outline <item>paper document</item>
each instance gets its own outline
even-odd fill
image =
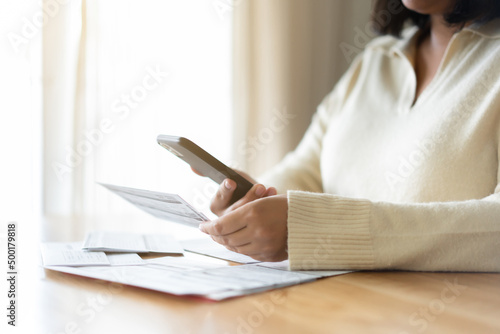
[[[144,253],[148,252],[159,253],[183,254],[183,249],[181,245],[176,239],[169,235],[143,234],[138,234],[121,232],[101,231],[95,231],[88,234],[82,247],[84,250],[112,252],[121,252]]]
[[[198,227],[201,222],[210,220],[205,215],[194,208],[177,194],[172,194],[149,191],[111,185],[101,183],[101,185],[133,204],[144,211],[158,218],[194,227]]]
[[[313,270],[305,271],[301,270],[300,273],[310,275],[318,278],[325,277],[334,276],[349,273],[353,271],[345,271],[323,270]],[[278,262],[262,262],[258,263],[258,266],[276,269],[281,270],[290,271],[289,266],[289,260],[284,260],[286,261]]]
[[[138,254],[134,253],[127,253],[125,254],[106,254],[111,266],[120,266],[141,265],[145,265],[146,263]]]
[[[198,239],[182,241],[182,245],[186,251],[209,256],[217,258],[235,262],[245,264],[257,263],[258,261],[248,256],[228,250],[228,249],[209,238],[201,238],[203,239]]]
[[[223,261],[218,262],[216,259],[216,263],[209,261],[205,261],[192,259],[184,257],[178,257],[166,256],[157,258],[144,260],[145,262],[151,265],[165,266],[172,270],[184,271],[203,270],[230,266],[227,262]]]
[[[135,286],[177,295],[190,295],[199,296],[215,300],[219,300],[268,290],[306,282],[315,281],[315,277],[297,272],[291,272],[250,265],[225,266],[213,265],[206,266],[197,264],[191,260],[181,257],[171,261],[167,258],[151,260],[147,260],[147,264],[143,266],[99,267],[78,267],[44,266],[48,269]]]
[[[89,252],[81,249],[82,242],[65,243],[61,242],[51,242],[41,244],[41,253],[44,266],[89,266],[132,265],[141,265],[146,263],[136,254],[119,254],[107,255],[103,252]]]

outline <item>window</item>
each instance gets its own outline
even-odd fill
[[[61,5],[55,18],[48,22],[44,35],[44,51],[47,89],[45,111],[45,150],[45,198],[50,212],[86,214],[118,213],[123,214],[141,214],[135,208],[110,193],[95,182],[101,182],[160,191],[178,193],[196,206],[206,208],[208,201],[217,185],[192,173],[188,166],[156,144],[156,135],[161,134],[181,135],[190,138],[224,161],[228,161],[230,148],[231,100],[231,15],[221,15],[212,4],[204,0],[180,1],[151,0],[147,1],[90,1]],[[64,71],[60,62],[66,62],[66,58],[56,59],[61,56],[62,49],[74,61],[65,63]],[[74,95],[74,102],[68,106],[56,103]],[[59,71],[57,84],[51,83],[51,75]],[[65,81],[69,81],[75,88],[66,89]],[[64,14],[66,20],[57,20]]]
[[[230,162],[231,114],[231,8],[216,6],[216,2],[201,0],[179,1],[163,0],[133,1],[114,0],[102,1],[89,0],[81,2],[44,1],[45,8],[39,4],[9,1],[3,4],[1,28],[5,46],[0,49],[1,82],[3,110],[0,115],[0,129],[2,154],[7,157],[2,164],[0,201],[9,204],[2,206],[2,219],[18,220],[27,213],[40,214],[44,199],[48,213],[79,214],[93,215],[103,213],[141,215],[135,208],[95,183],[102,182],[167,192],[178,193],[197,207],[207,209],[209,200],[218,185],[192,173],[187,165],[156,144],[157,134],[170,134],[188,137],[225,162]],[[45,196],[41,196],[43,183]]]
[[[0,172],[0,222],[31,220],[33,215],[39,214],[41,210],[41,151],[42,143],[41,124],[42,120],[41,107],[42,102],[41,93],[41,30],[35,26],[30,32],[29,38],[23,37],[23,29],[28,29],[25,22],[30,20],[38,8],[30,2],[5,1],[1,3],[0,18],[0,35],[3,36],[0,48],[0,98],[2,105],[0,113],[0,150],[2,157]]]
[[[187,165],[156,144],[156,137],[159,133],[186,136],[225,162],[230,160],[231,114],[231,15],[221,16],[212,3],[204,0],[176,1],[128,1],[116,0],[96,2],[89,6],[88,26],[88,77],[93,79],[87,82],[88,99],[87,111],[93,119],[94,129],[98,129],[103,121],[109,120],[109,133],[103,135],[102,143],[95,149],[93,170],[89,169],[86,182],[97,181],[147,189],[178,193],[196,206],[205,208],[217,185],[192,173]],[[95,200],[87,203],[96,206],[86,211],[102,212],[132,210],[128,204],[98,186],[95,190]]]

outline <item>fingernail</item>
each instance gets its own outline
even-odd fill
[[[206,233],[205,230],[204,224],[202,222],[199,226],[199,230],[205,233]]]
[[[263,186],[258,186],[255,191],[256,195],[259,196],[263,195],[263,194],[265,191],[265,187]]]
[[[231,190],[232,188],[230,183],[227,179],[224,183],[224,184],[226,188],[226,189]]]

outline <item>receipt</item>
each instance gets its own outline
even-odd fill
[[[82,247],[85,250],[112,252],[122,252],[143,253],[150,252],[176,254],[183,254],[183,249],[179,242],[172,236],[163,234],[139,234],[122,232],[102,231],[95,231],[88,234]]]
[[[210,220],[205,215],[194,208],[177,194],[172,194],[156,192],[99,183],[103,186],[142,210],[158,218],[194,227],[198,227],[201,222]]]
[[[81,250],[82,242],[76,242],[67,243],[61,242],[49,242],[41,244],[41,253],[44,266],[112,266],[135,265],[143,265],[147,263],[137,254],[118,254],[106,255],[103,251],[96,252]]]

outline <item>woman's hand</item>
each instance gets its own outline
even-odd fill
[[[221,183],[217,192],[211,201],[210,210],[219,217],[224,215],[244,205],[257,199],[277,195],[277,190],[273,187],[266,188],[264,185],[258,183],[247,174],[243,172],[236,171],[241,175],[254,184],[254,185],[246,194],[246,195],[231,205],[229,204],[236,187],[236,182],[230,179],[226,179]],[[203,175],[194,169],[191,170],[197,174],[203,176]]]
[[[209,234],[215,241],[223,245],[228,249],[239,253],[247,255],[259,261],[275,262],[284,260],[288,258],[288,254],[286,249],[287,243],[287,215],[288,207],[286,194],[258,199],[253,201],[236,209],[213,221],[200,224],[200,230],[205,233]]]

